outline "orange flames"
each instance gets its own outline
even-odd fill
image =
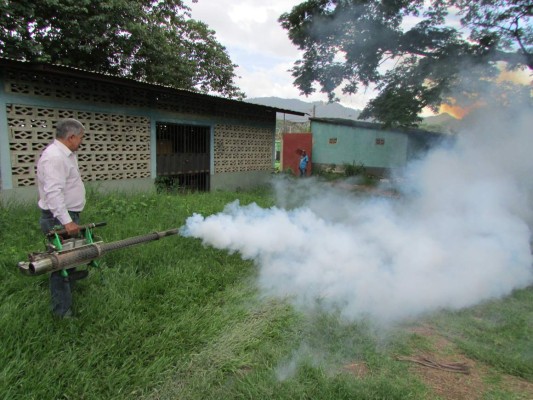
[[[504,64],[499,66],[500,70],[500,74],[495,81],[500,83],[505,81],[520,85],[529,85],[533,87],[531,79],[531,75],[529,71],[525,69],[510,71],[505,69]],[[451,100],[451,104],[441,104],[439,110],[439,114],[447,113],[457,119],[462,119],[474,110],[483,106],[483,102],[478,102],[468,106],[462,107],[457,104],[454,99],[448,99]]]
[[[467,114],[466,110],[458,106],[450,105],[446,104],[442,104],[439,110],[439,114],[447,113],[454,117],[454,118],[461,119]]]
[[[450,114],[452,116],[457,119],[462,119],[472,111],[477,108],[479,108],[482,104],[477,103],[467,107],[463,107],[453,104],[452,105],[446,104],[441,104],[439,110],[439,114],[446,113]]]

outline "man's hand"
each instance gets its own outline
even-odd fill
[[[64,228],[69,236],[75,236],[79,233],[80,229],[79,224],[78,226],[75,222],[71,222],[64,225]]]

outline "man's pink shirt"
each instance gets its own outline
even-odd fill
[[[37,178],[39,194],[39,199],[38,204],[41,209],[50,210],[57,219],[64,225],[73,221],[67,211],[74,211],[79,212],[83,210],[85,203],[85,188],[79,172],[76,154],[61,142],[56,139],[43,151],[37,165]]]

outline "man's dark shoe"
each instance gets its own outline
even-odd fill
[[[89,271],[87,270],[79,270],[81,271],[77,271],[69,272],[68,276],[70,281],[73,281],[83,279],[87,277],[89,273]]]

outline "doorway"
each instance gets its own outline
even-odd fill
[[[162,122],[156,124],[156,136],[157,148],[156,153],[157,175],[159,182],[163,182],[168,186],[176,189],[188,191],[209,191],[210,187],[210,126],[202,126],[166,123]]]

